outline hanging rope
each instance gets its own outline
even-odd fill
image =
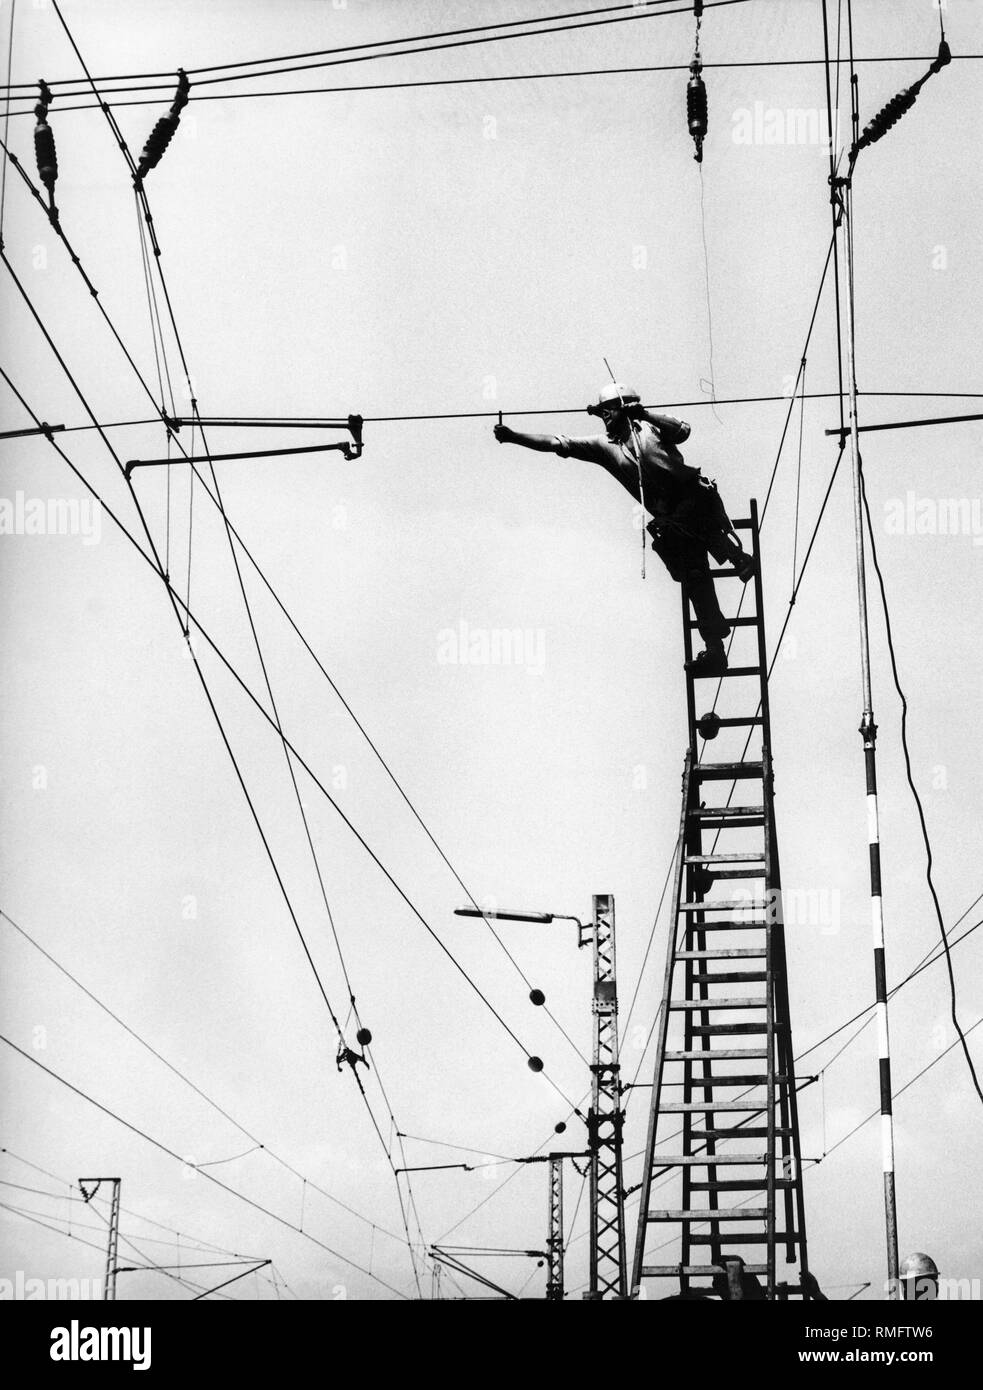
[[[193,523],[193,517],[196,471],[193,464],[189,464],[190,474],[189,520],[188,535],[187,574],[186,594],[188,606],[185,610],[185,637],[189,638],[190,626],[190,611]],[[193,418],[191,430],[191,441],[190,454],[194,455],[194,439],[196,424]]]
[[[701,389],[705,390],[709,386],[710,403],[713,414],[719,423],[723,423],[716,409],[715,377],[710,280],[709,258],[706,228],[705,203],[705,190],[702,163],[699,164],[701,230],[705,275],[705,293],[707,316],[709,370],[710,376],[708,381],[700,380]]]
[[[171,470],[169,466],[166,470],[166,506],[165,529],[165,579],[169,584],[170,574],[170,542],[171,520]],[[172,432],[168,427],[167,434],[167,454],[169,461],[171,456]]]
[[[804,431],[804,414],[806,357],[802,358],[800,366],[800,379],[801,383],[799,431],[794,520],[792,570],[792,594],[795,590],[797,563],[797,542],[799,523],[803,445]]]

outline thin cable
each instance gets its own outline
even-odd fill
[[[797,564],[797,554],[800,508],[802,463],[804,432],[804,410],[805,400],[804,391],[807,359],[803,358],[801,364],[801,377],[803,392],[800,398],[800,410],[796,481],[793,541],[792,572],[792,589],[794,592]]]
[[[617,7],[631,12],[546,28],[529,29],[508,33],[496,33],[480,38],[459,38],[402,49],[396,52],[355,52],[349,48],[350,56],[324,58],[317,61],[296,63],[274,67],[262,72],[236,72],[221,76],[196,76],[195,90],[210,86],[275,77],[339,66],[351,66],[368,62],[450,50],[544,35],[595,29],[610,25],[687,13],[690,5],[683,5],[675,9],[641,10],[636,3]],[[81,55],[69,32],[56,0],[51,2],[81,64]],[[148,91],[147,87],[134,88],[129,84],[118,87],[108,85],[102,95],[114,95],[131,90]],[[706,0],[707,7],[721,8],[745,3],[749,0]],[[83,62],[83,69],[97,99],[105,111],[107,106]],[[538,21],[518,21],[529,25]],[[658,0],[664,5],[668,0]],[[485,26],[499,28],[505,26]]]
[[[521,1050],[527,1058],[531,1055],[471,977],[460,964],[423,916],[418,909],[346,815],[340,806],[291,742],[285,739],[287,746],[318,788],[330,803],[367,853],[420,922],[437,943],[444,953]],[[159,578],[164,579],[157,559],[151,559],[116,515],[53,439],[51,442],[65,461],[87,489],[100,503],[106,513],[130,541],[138,552],[155,570]],[[196,618],[195,627],[266,720],[275,728],[271,717],[240,674]],[[5,371],[0,366],[0,374],[31,416],[37,421],[37,417],[14,387]],[[542,1075],[567,1104],[574,1108],[568,1097],[562,1092],[557,1084],[545,1071]],[[170,598],[175,605],[183,606],[179,596],[167,585]],[[226,745],[234,762],[234,766],[238,766],[226,739]],[[320,979],[312,960],[310,962],[320,984]],[[218,716],[209,694],[209,700],[218,721]],[[10,267],[4,256],[0,252],[0,258]],[[337,1027],[337,1019],[332,1010],[332,1015]],[[251,806],[253,806],[247,790],[246,794]],[[299,924],[293,916],[295,924],[300,932]],[[279,877],[279,871],[275,868],[278,880],[282,883]],[[194,614],[188,614],[189,621],[193,618]],[[261,828],[260,832],[265,841],[265,835]],[[224,731],[224,726],[219,722],[220,729]]]
[[[162,1142],[145,1132],[45,1065],[40,1060],[5,1036],[0,1034],[0,1041],[79,1097],[184,1167],[186,1160]],[[257,1201],[227,1184],[207,1171],[203,1171],[202,1175],[205,1179],[264,1215],[311,1241],[339,1260],[371,1278],[401,1298],[407,1297],[387,1282],[307,1232],[302,1231],[290,1221],[274,1212]]]
[[[451,78],[313,87],[267,91],[192,94],[189,103],[200,102],[375,91],[393,91],[417,88],[433,88],[503,82],[515,82],[600,76],[615,76],[669,72],[689,72],[689,63],[519,73],[463,78]],[[793,59],[763,60],[703,63],[704,70],[723,69],[791,68],[822,65],[824,59]],[[933,61],[936,55],[898,54],[855,59],[856,64],[888,64]],[[161,105],[161,96],[113,102],[115,107]],[[101,109],[101,103],[89,101],[77,104],[59,107],[59,115],[77,111]],[[981,54],[952,54],[952,61],[982,61]],[[33,115],[32,107],[11,111],[13,118]],[[129,90],[139,92],[148,89],[134,87],[117,89],[117,95]]]
[[[705,295],[707,319],[709,366],[710,404],[718,423],[723,423],[716,411],[716,394],[714,358],[712,311],[711,304],[709,254],[706,229],[705,192],[703,166],[702,161],[698,164],[700,189],[700,210],[702,245],[704,256],[705,280]]]
[[[13,44],[14,23],[16,8],[16,0],[11,0],[10,18],[8,40],[7,85],[5,104],[4,127],[4,141],[9,140],[10,101],[11,95],[10,86]],[[6,162],[5,160],[0,178],[0,248],[3,244],[3,220],[5,204],[6,176]]]
[[[869,544],[882,602],[886,636],[894,684],[901,704],[901,740],[907,780],[917,811],[926,856],[925,875],[940,930],[949,979],[952,1022],[960,1041],[978,1098],[983,1105],[983,1093],[965,1037],[957,1016],[957,993],[949,945],[940,904],[933,877],[933,853],[922,801],[914,780],[907,734],[908,702],[900,682],[889,607],[883,575],[878,557],[875,536],[867,497],[862,461],[859,461],[861,495],[866,519]]]
[[[389,776],[405,802],[475,907],[481,911],[475,899],[439,845],[378,749],[329,675],[308,641],[302,633],[256,560],[221,505],[220,497],[213,495],[205,480],[192,462],[192,487],[196,478],[202,485],[213,504],[219,510],[225,524],[232,532],[246,556],[309,653]],[[152,392],[104,308],[96,290],[86,274],[79,260],[58,222],[55,227],[73,262],[83,277],[105,320],[151,403],[156,406]],[[188,368],[166,286],[161,273],[161,281],[174,333],[185,374],[187,388],[194,410],[198,408],[194,400]],[[15,158],[4,144],[4,151],[14,164],[31,193],[43,209],[44,203],[32,182]],[[152,237],[160,274],[159,249],[153,231],[153,222],[145,192],[141,190],[141,198],[145,221]],[[486,917],[484,919],[498,943],[528,988],[531,984],[522,970]],[[586,1063],[584,1056],[548,1007],[545,1012],[580,1058]],[[103,435],[103,428],[89,412],[93,423],[89,428],[96,428]],[[377,1067],[375,1073],[381,1091],[385,1094]],[[178,447],[187,458],[188,453],[178,439]],[[166,415],[159,411],[164,424],[168,423]],[[192,434],[192,454],[195,417],[193,415]],[[189,543],[189,584],[190,580],[190,547]],[[169,577],[168,571],[165,567],[165,577]],[[182,629],[187,629],[184,622]]]
[[[983,1023],[983,1016],[966,1030],[964,1035],[960,1030],[960,1038],[953,1042],[917,1073],[906,1083],[892,1094],[892,1100],[899,1098],[902,1094],[919,1080],[951,1051],[962,1043],[965,1047],[965,1038]],[[827,1157],[856,1134],[881,1112],[879,1107],[829,1148]]]
[[[231,1250],[204,1239],[179,1230],[147,1216],[133,1208],[121,1204],[120,1209],[123,1213],[176,1236],[180,1239],[183,1234],[185,1241],[193,1242],[192,1249],[199,1248],[226,1255],[247,1258],[243,1252]],[[0,1154],[4,1154],[27,1167],[40,1173],[72,1191],[80,1191],[77,1184],[70,1182],[5,1147],[0,1149]],[[85,1200],[61,1194],[48,1194],[59,1196],[60,1200],[72,1202]],[[89,1205],[102,1201],[108,1204],[110,1200],[93,1196],[84,1204]],[[142,1236],[141,1239],[152,1241],[152,1237]]]
[[[385,39],[324,49],[184,69],[188,76],[197,78],[196,85],[201,85],[202,74],[212,74],[240,68],[292,63],[301,59],[331,56],[341,53],[352,53],[400,44],[420,43],[431,40],[526,26],[541,23],[553,24],[568,20],[637,8],[638,0],[631,2],[549,16],[537,16],[522,20],[507,21],[459,29],[426,33],[392,39]],[[172,72],[109,75],[97,78],[100,88],[108,92],[116,90],[108,85],[114,82],[133,83],[158,78],[172,78]],[[79,84],[83,79],[67,78],[53,81],[48,85],[53,88]],[[159,84],[154,87],[132,88],[132,90],[169,91],[171,87]],[[647,4],[668,5],[673,0],[646,0]],[[401,51],[372,55],[376,57],[400,57]],[[268,76],[272,73],[237,74],[238,77]],[[14,88],[23,88],[32,84],[17,83]],[[666,13],[678,13],[683,11],[675,10]]]

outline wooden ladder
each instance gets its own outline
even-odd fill
[[[682,808],[674,880],[674,917],[668,945],[632,1278],[632,1296],[650,1296],[645,1280],[661,1281],[650,1292],[663,1298],[671,1292],[662,1281],[677,1281],[680,1294],[716,1293],[726,1298],[808,1298],[813,1285],[809,1275],[774,799],[757,506],[752,499],[749,518],[733,524],[746,535],[756,562],[754,580],[747,586],[756,610],[733,619],[732,653],[751,643],[753,650],[720,676],[700,676],[686,668],[689,742],[683,776]],[[741,712],[731,716],[697,715],[698,698],[715,679]],[[692,658],[695,623],[685,588],[682,596],[686,662]],[[737,739],[746,734],[740,756],[713,761],[715,742]],[[737,573],[730,566],[711,570],[717,583]]]

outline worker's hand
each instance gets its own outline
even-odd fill
[[[645,407],[639,402],[630,402],[625,407],[625,413],[629,419],[635,421],[643,418],[645,414]]]
[[[493,428],[493,432],[496,439],[499,443],[510,442],[513,438],[513,431],[507,426],[503,424],[496,424]]]

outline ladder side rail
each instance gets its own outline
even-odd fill
[[[692,757],[688,749],[685,760],[682,784],[682,805],[674,880],[674,910],[668,939],[662,1003],[660,1012],[650,1109],[631,1285],[633,1295],[640,1288],[647,1230],[654,1153],[656,1141],[670,1012],[669,1008],[679,930],[686,930],[678,908],[682,900],[684,860],[686,852],[688,819],[693,799]]]
[[[804,1276],[807,1271],[806,1235],[796,1083],[791,1036],[791,1020],[788,996],[788,980],[784,917],[782,909],[773,943],[781,985],[781,997],[779,1004],[783,1025],[781,1068],[785,1077],[782,1128],[791,1130],[791,1136],[783,1136],[783,1149],[787,1138],[791,1138],[798,1223],[800,1272]],[[765,886],[777,889],[781,903],[781,880],[780,863],[775,834],[774,778],[771,763],[771,736],[767,653],[757,501],[752,498],[750,508],[753,542],[756,559],[754,582],[758,622],[758,643],[761,697],[760,711],[763,746],[767,750],[770,775],[765,785],[766,824],[772,828],[770,861],[771,879]],[[791,1189],[786,1189],[786,1233],[793,1228],[789,1222]],[[790,1242],[786,1249],[790,1260],[795,1258],[794,1244]]]
[[[767,1080],[766,1198],[767,1266],[767,1299],[775,1298],[775,1199],[776,1128],[775,1117],[776,1092],[775,993],[775,901],[773,897],[776,854],[769,700],[758,508],[756,499],[750,499],[752,551],[756,560],[753,577],[757,623],[756,627],[758,654],[762,748],[765,862],[765,895],[770,904],[765,913]],[[780,884],[778,888],[778,917],[782,918]]]

